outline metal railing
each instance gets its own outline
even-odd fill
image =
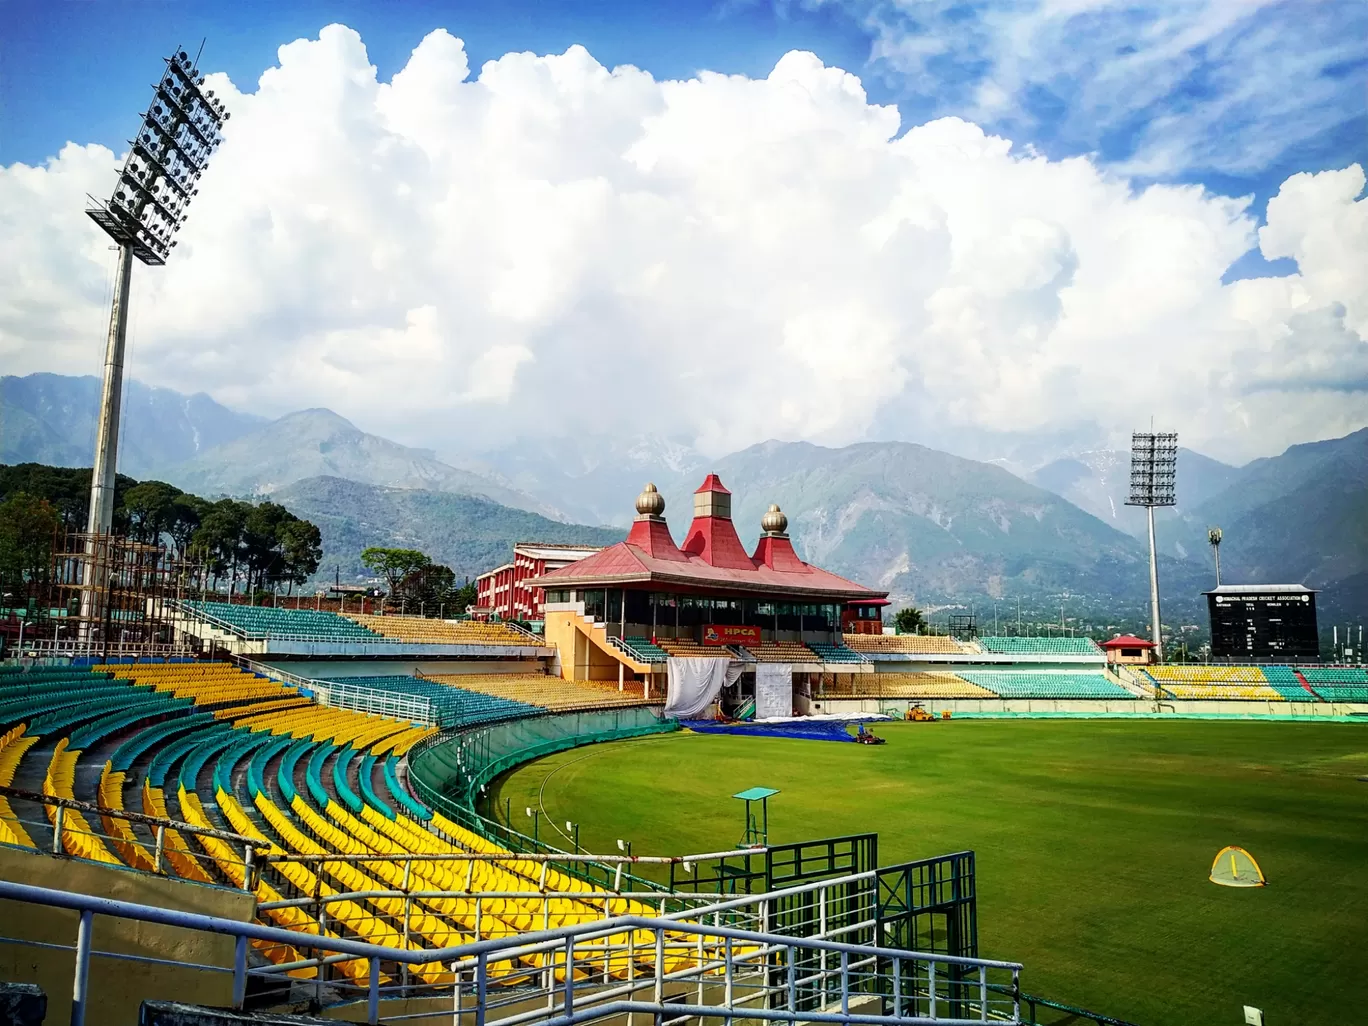
[[[624,1015],[630,1024],[638,1014],[663,1025],[720,1018],[794,1023],[854,1023],[863,1026],[964,1025],[989,1022],[1020,1023],[1020,964],[813,938],[797,938],[713,923],[635,915],[440,948],[406,950],[2,881],[0,898],[78,912],[71,1023],[82,1026],[90,1002],[89,971],[96,915],[230,936],[234,939],[233,1006],[245,1007],[248,976],[273,977],[308,966],[360,959],[368,966],[364,985],[368,1023],[379,1024],[382,999],[417,996],[441,999],[454,1022],[486,1026],[573,1026]],[[247,952],[251,940],[289,945],[313,958],[249,970]],[[394,985],[395,967],[406,967],[426,979],[416,996],[411,986]],[[385,1018],[433,1018],[430,1011]]]
[[[345,681],[314,680],[308,684],[321,704],[331,707],[407,720],[427,726],[438,725],[438,717],[430,698],[352,684]]]
[[[45,819],[24,818],[10,806],[12,816],[5,819],[20,826],[31,836],[35,833],[45,837],[48,830],[52,833],[51,843],[40,848],[53,854],[81,857],[79,838],[90,838],[112,856],[126,854],[132,848],[147,861],[141,866],[162,875],[181,875],[174,872],[176,856],[194,853],[167,844],[177,835],[215,838],[241,850],[245,889],[251,890],[271,845],[261,840],[232,832],[105,806],[0,784],[0,798],[23,801],[44,807]],[[110,819],[138,825],[148,830],[146,837],[94,829],[87,817],[98,817],[103,826]],[[68,817],[68,811],[79,813],[80,817]]]
[[[650,665],[658,665],[665,662],[664,658],[647,655],[638,652],[623,639],[615,635],[608,634],[607,638],[610,645],[634,661]]]
[[[25,637],[22,646],[15,645],[11,656],[21,661],[25,659],[97,659],[133,657],[147,659],[191,658],[195,653],[190,646],[182,644],[110,641],[106,643],[100,639],[66,639]]]
[[[240,655],[230,655],[231,662],[241,669],[292,686],[313,691],[317,688],[319,682],[313,679],[300,676],[271,665]]]

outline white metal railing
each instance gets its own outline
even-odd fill
[[[30,638],[26,636],[21,647],[16,644],[13,654],[22,661],[26,658],[35,659],[61,658],[65,659],[88,658],[191,658],[195,652],[186,644],[111,641],[107,643],[98,638],[84,639]]]
[[[664,660],[648,655],[644,656],[637,652],[623,639],[610,633],[607,637],[610,645],[635,661],[650,664],[656,664]]]
[[[314,690],[318,686],[319,682],[315,680],[297,675],[268,664],[239,655],[232,655],[231,659],[235,665],[250,672],[299,688]]]
[[[427,726],[439,725],[431,699],[425,696],[410,695],[339,681],[315,680],[306,685],[313,690],[319,702],[330,707],[407,720]]]
[[[382,998],[441,998],[455,1023],[479,1026],[567,1026],[624,1017],[629,1024],[639,1015],[662,1025],[737,1018],[790,1023],[846,1023],[864,1026],[967,1026],[971,1023],[1020,1023],[1020,964],[805,937],[791,937],[714,923],[635,915],[434,949],[394,948],[2,881],[0,899],[78,911],[71,1024],[83,1026],[91,996],[88,977],[96,915],[233,936],[233,1005],[244,1007],[248,976],[277,977],[298,969],[359,960],[367,964],[364,987],[368,1023],[379,1024]],[[252,939],[312,952],[310,959],[249,970],[246,951]],[[421,975],[422,985],[394,984],[396,965]],[[433,1017],[430,1011],[385,1017],[385,1021]]]

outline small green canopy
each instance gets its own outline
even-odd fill
[[[780,793],[778,789],[755,786],[737,793],[732,796],[735,798],[749,801],[765,799],[770,796]]]
[[[1258,864],[1250,853],[1237,846],[1227,846],[1218,853],[1212,865],[1210,876],[1212,882],[1222,886],[1235,887],[1261,887],[1266,885],[1266,880]]]

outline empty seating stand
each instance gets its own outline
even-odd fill
[[[599,708],[643,703],[640,686],[619,692],[614,681],[610,687],[597,687],[591,684],[567,681],[549,675],[525,673],[521,674],[476,674],[428,675],[425,679],[458,688],[553,711]]]
[[[436,722],[443,727],[455,727],[545,713],[545,708],[526,702],[503,698],[424,677],[381,675],[339,678],[335,683],[345,686],[370,689],[402,696],[416,696],[428,699]]]
[[[952,637],[939,635],[892,635],[846,634],[843,638],[845,645],[853,650],[866,653],[914,654],[963,654],[967,649]]]
[[[638,636],[629,636],[615,640],[631,657],[642,663],[654,663],[665,662],[669,657],[669,653],[649,638]]]
[[[1136,696],[1100,673],[1041,672],[1015,672],[987,671],[977,672],[957,671],[960,677],[1003,698],[1026,699],[1081,699],[1134,700]]]
[[[504,646],[542,646],[546,642],[510,625],[470,620],[452,620],[430,619],[417,616],[344,614],[349,619],[375,633],[391,639],[427,644],[470,644]]]
[[[350,618],[326,611],[299,609],[292,610],[261,606],[249,606],[216,602],[186,602],[185,608],[229,626],[250,637],[270,637],[284,639],[355,643],[378,642],[387,640],[384,636],[367,629]]]
[[[865,656],[843,645],[814,643],[809,645],[823,663],[837,663],[860,664],[869,662]]]
[[[986,653],[1034,656],[1086,655],[1095,656],[1100,660],[1104,653],[1090,638],[996,637],[978,637],[978,643]]]
[[[1337,702],[1368,703],[1368,670],[1358,667],[1326,667],[1322,668],[1305,668],[1300,671],[1302,676],[1314,692],[1326,701]]]
[[[937,698],[966,698],[977,699],[997,697],[992,691],[972,683],[953,673],[945,672],[914,672],[910,673],[881,673],[872,675],[855,675],[852,680],[857,687],[864,686],[872,688],[876,697]]]
[[[746,646],[745,651],[751,655],[756,662],[781,663],[818,663],[823,660],[810,646],[797,642],[766,642]]]

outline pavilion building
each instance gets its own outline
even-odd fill
[[[561,677],[572,680],[641,682],[650,694],[663,686],[668,658],[711,656],[743,663],[751,673],[756,663],[791,663],[797,675],[873,672],[865,657],[842,644],[842,630],[852,622],[852,612],[878,616],[887,595],[802,561],[787,534],[787,516],[774,504],[762,518],[760,538],[753,552],[747,553],[731,520],[731,492],[711,473],[694,494],[693,518],[681,546],[674,541],[664,515],[665,500],[651,483],[636,500],[636,517],[625,540],[526,583],[542,590],[546,641],[558,650]]]

